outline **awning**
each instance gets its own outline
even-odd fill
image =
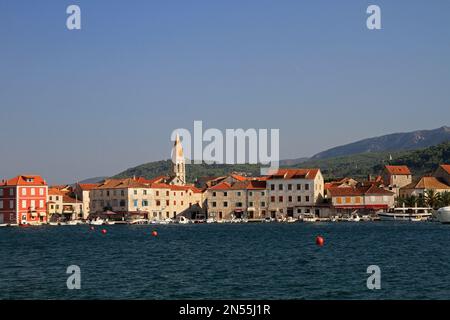
[[[41,212],[40,215],[40,217],[46,217],[46,213]]]
[[[36,212],[32,212],[31,215],[32,217],[36,217],[37,215],[37,213]]]

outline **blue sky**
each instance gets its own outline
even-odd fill
[[[138,164],[170,157],[170,133],[177,128],[193,128],[193,120],[203,120],[205,128],[280,128],[281,158],[310,156],[327,148],[365,138],[389,133],[434,128],[450,124],[450,38],[450,1],[268,1],[264,0],[230,1],[111,1],[41,1],[1,0],[0,5],[0,177],[11,177],[20,173],[40,173],[51,183],[65,183],[94,176],[111,175]],[[71,4],[80,5],[82,12],[82,31],[66,30],[66,7]],[[366,28],[366,9],[369,4],[378,4],[382,11],[382,30],[371,31]]]

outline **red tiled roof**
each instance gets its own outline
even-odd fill
[[[62,196],[66,195],[66,192],[64,192],[57,188],[52,187],[48,189],[48,195],[58,195]]]
[[[79,203],[80,201],[74,198],[70,197],[66,195],[64,195],[63,198],[63,203]]]
[[[225,182],[222,182],[208,189],[211,190],[227,190],[231,189],[231,185],[229,183]]]
[[[399,166],[390,165],[386,165],[385,167],[387,171],[391,174],[400,175],[411,175],[411,171],[410,170],[407,166],[403,165]]]
[[[80,189],[85,190],[91,190],[99,186],[101,184],[95,183],[91,184],[83,183],[84,184],[79,183],[78,186],[79,184]]]
[[[441,168],[449,174],[450,174],[450,165],[448,164],[444,164],[439,166],[441,167]]]
[[[406,186],[400,189],[437,189],[439,190],[450,189],[450,186],[447,185],[439,181],[437,178],[433,177],[422,177],[421,179]]]
[[[351,196],[374,195],[394,195],[394,193],[378,187],[375,185],[369,185],[371,186],[357,187],[336,187],[328,189],[332,197],[339,196]]]
[[[36,175],[20,175],[8,180],[3,183],[4,186],[46,186],[47,184],[44,179],[40,176]],[[31,181],[27,181],[31,179],[33,180]]]
[[[320,170],[321,169],[315,168],[311,168],[313,169],[280,169],[274,173],[270,175],[270,179],[315,179]]]

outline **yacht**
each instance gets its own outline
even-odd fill
[[[442,207],[444,208],[440,208],[437,212],[437,217],[438,221],[444,224],[450,224],[450,207]]]
[[[428,212],[432,209],[428,208],[417,208],[395,208],[389,212],[379,212],[377,213],[380,220],[385,221],[426,221],[432,217],[432,213]]]

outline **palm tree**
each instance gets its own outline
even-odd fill
[[[416,196],[412,195],[411,196],[407,196],[399,199],[399,205],[404,205],[406,207],[415,207],[416,204],[418,200]]]
[[[440,197],[440,201],[439,206],[441,207],[445,207],[450,206],[450,192],[446,191],[446,192],[441,193]]]
[[[424,196],[425,204],[429,206],[431,208],[435,208],[439,205],[440,201],[440,194],[434,190],[432,189],[430,189],[425,191]]]

